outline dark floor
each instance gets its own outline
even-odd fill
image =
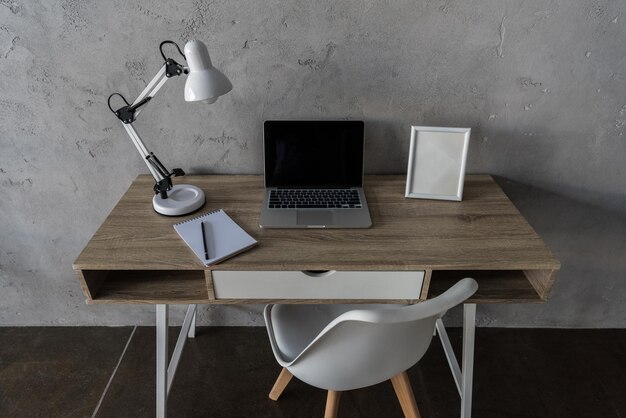
[[[154,417],[155,330],[146,326],[137,328],[108,388],[108,383],[134,328],[82,328],[0,328],[0,417],[91,417],[120,417]],[[477,418],[494,417],[626,417],[626,330],[482,329],[477,329],[473,416]],[[323,417],[325,393],[293,379],[278,403],[268,400],[267,394],[280,370],[272,355],[264,328],[199,328],[196,338],[188,341],[168,401],[169,417]],[[424,418],[458,416],[460,402],[439,341],[435,338],[428,353],[409,373],[419,407]],[[402,413],[390,384],[386,383],[346,393],[341,398],[339,417],[401,417]],[[461,329],[451,329],[449,333],[455,349],[461,345]],[[174,346],[177,329],[172,328],[170,335]]]

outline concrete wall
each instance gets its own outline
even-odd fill
[[[182,96],[183,79],[171,80],[135,124],[145,140],[170,168],[178,165],[193,173],[261,173],[262,120],[276,118],[353,118],[366,120],[366,168],[369,173],[405,173],[410,124],[472,127],[473,131],[467,171],[499,174],[502,185],[564,264],[550,304],[479,308],[480,324],[504,326],[626,327],[625,249],[626,121],[626,7],[623,2],[600,0],[572,2],[563,0],[321,1],[288,0],[278,1],[54,1],[0,0],[0,325],[148,324],[154,321],[150,307],[87,306],[70,265],[137,174],[147,171],[119,123],[106,107],[106,96],[117,91],[133,99],[161,66],[158,42],[169,38],[182,44],[193,37],[207,42],[215,65],[226,73],[235,85],[233,92],[209,106],[186,104]],[[200,322],[216,324],[260,324],[259,307],[203,307]]]

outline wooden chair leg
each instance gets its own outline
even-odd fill
[[[338,413],[339,403],[341,392],[329,390],[328,392],[326,405],[324,418],[336,418]]]
[[[405,417],[408,418],[419,418],[421,417],[415,400],[408,376],[406,372],[403,372],[391,378],[391,381]]]
[[[269,399],[276,401],[280,396],[290,381],[293,376],[286,368],[283,368],[280,373],[278,377],[269,394]]]

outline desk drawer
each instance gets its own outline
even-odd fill
[[[216,299],[282,299],[353,300],[419,300],[424,278],[424,271],[328,271],[324,272],[300,271],[217,271],[212,271],[214,291]]]

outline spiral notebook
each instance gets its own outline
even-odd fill
[[[249,249],[259,243],[247,233],[236,223],[221,209],[175,224],[174,226],[175,230],[196,255],[205,266],[214,265],[226,259]],[[208,260],[205,254],[205,246],[203,242],[203,234],[205,238]]]

